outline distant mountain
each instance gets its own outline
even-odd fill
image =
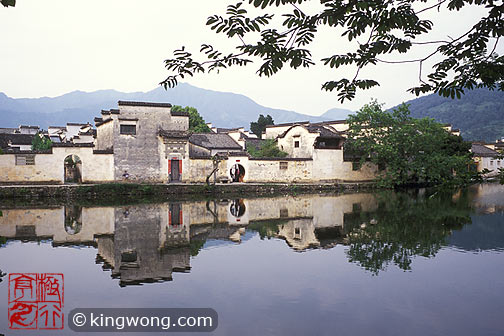
[[[349,114],[351,114],[355,112],[346,109],[334,108],[333,108],[321,115],[321,117],[330,119],[331,120],[342,120],[347,118]]]
[[[475,90],[469,90],[459,99],[444,98],[436,94],[432,94],[427,96],[418,98],[407,102],[410,106],[411,115],[416,118],[431,117],[439,122],[452,124],[454,128],[459,128],[464,139],[469,140],[481,140],[492,142],[504,136],[504,91],[491,91],[487,89],[477,89]]]
[[[316,117],[285,110],[268,108],[260,105],[244,95],[214,91],[198,88],[182,82],[174,89],[165,90],[160,87],[148,92],[141,92],[125,93],[112,90],[103,90],[91,92],[76,91],[52,98],[29,98],[13,99],[0,92],[0,127],[16,127],[21,124],[38,125],[46,129],[49,125],[56,126],[64,125],[68,122],[92,122],[95,117],[99,116],[102,109],[117,108],[117,100],[123,100],[158,102],[168,102],[174,105],[191,106],[196,107],[205,120],[219,127],[234,127],[243,126],[248,128],[251,121],[256,121],[259,114],[271,115],[276,123],[311,120],[315,122],[332,119],[324,116]]]

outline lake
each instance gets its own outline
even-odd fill
[[[119,205],[92,205],[66,204],[46,206],[22,205],[12,207],[0,206],[0,270],[6,274],[0,283],[0,335],[79,335],[68,328],[67,316],[74,308],[213,308],[218,315],[217,335],[504,335],[504,185],[484,184],[449,193],[419,190],[403,192],[354,193],[235,198]],[[56,331],[9,330],[9,274],[62,273],[64,277],[64,329]]]

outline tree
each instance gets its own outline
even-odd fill
[[[16,0],[0,0],[0,3],[5,7],[11,6],[15,6],[16,2]]]
[[[267,139],[262,141],[258,148],[251,146],[247,147],[247,151],[252,157],[257,158],[282,158],[287,156],[288,154],[284,152],[279,149],[275,140],[273,139]]]
[[[454,198],[452,193],[438,192],[423,195],[411,195],[387,191],[377,195],[379,205],[375,211],[369,212],[353,213],[351,218],[345,216],[345,228],[352,228],[347,236],[349,248],[346,252],[350,262],[354,262],[373,274],[377,275],[392,263],[403,270],[411,270],[411,265],[415,256],[434,257],[441,248],[453,231],[462,229],[464,225],[471,223],[471,202],[469,194],[466,190],[461,193],[459,198]]]
[[[51,149],[52,145],[52,141],[41,133],[37,133],[34,137],[32,141],[32,150],[47,150]]]
[[[366,1],[348,0],[320,0],[316,10],[303,11],[303,5],[313,5],[314,1],[302,0],[241,0],[235,5],[229,5],[225,16],[215,15],[208,17],[206,24],[218,34],[237,39],[238,44],[232,52],[219,51],[209,44],[201,44],[202,60],[197,59],[183,47],[174,51],[174,58],[165,60],[165,67],[174,73],[160,83],[166,88],[176,86],[178,79],[198,73],[211,72],[234,66],[245,66],[253,63],[252,57],[262,62],[257,72],[261,76],[271,76],[286,66],[293,68],[309,67],[315,64],[310,47],[320,30],[329,30],[353,43],[352,49],[343,53],[340,45],[334,55],[327,55],[319,61],[333,70],[345,66],[355,66],[354,76],[327,81],[322,85],[322,89],[330,91],[337,89],[340,102],[353,99],[358,89],[368,89],[380,84],[372,78],[361,78],[362,69],[381,63],[418,63],[418,84],[407,91],[417,94],[435,92],[446,97],[460,97],[464,90],[479,87],[504,90],[504,57],[495,53],[499,40],[504,34],[504,5],[502,1],[486,0],[439,0],[430,6],[426,4],[427,0],[370,0]],[[487,12],[471,28],[457,36],[439,40],[432,40],[433,21],[423,18],[434,10],[448,10],[453,18],[461,8],[472,4],[486,8]],[[283,19],[281,24],[270,12],[254,17],[248,16],[248,8],[253,7],[281,11]],[[390,56],[411,53],[416,46],[420,46],[425,52],[423,57],[398,60]],[[422,68],[425,62],[440,57],[428,75]]]
[[[196,108],[187,106],[183,108],[179,105],[175,105],[171,107],[171,111],[176,112],[181,112],[181,111],[189,113],[189,131],[196,133],[210,133],[211,129],[208,126],[205,121]]]
[[[262,138],[262,134],[265,130],[267,125],[274,125],[274,121],[272,117],[268,114],[265,118],[261,113],[258,118],[257,122],[251,122],[250,125],[250,129],[257,137],[261,139]]]
[[[499,172],[498,177],[500,184],[504,184],[504,168],[499,168],[498,170]]]
[[[468,183],[477,176],[468,168],[473,162],[470,151],[471,144],[445,130],[442,125],[429,118],[419,119],[414,119],[409,116],[408,106],[404,104],[391,112],[383,111],[381,105],[375,100],[347,119],[349,123],[348,138],[344,146],[345,151],[352,157],[360,157],[358,164],[362,165],[368,161],[376,165],[380,170],[378,181],[382,186],[393,187],[402,186],[410,184],[426,184],[430,185],[445,184],[455,184],[460,185]]]

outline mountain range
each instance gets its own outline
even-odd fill
[[[244,95],[201,89],[185,83],[180,83],[175,89],[165,90],[161,87],[145,92],[125,93],[113,90],[103,90],[91,92],[76,91],[52,98],[27,98],[13,99],[0,92],[0,127],[16,127],[21,124],[38,125],[43,128],[64,125],[68,122],[91,122],[95,117],[99,116],[102,109],[117,108],[117,100],[160,102],[169,102],[175,105],[189,106],[196,107],[205,120],[219,127],[234,127],[243,126],[247,128],[251,121],[256,121],[259,115],[271,115],[276,123],[300,121],[320,121],[332,119],[332,115],[312,116],[286,110],[269,108],[260,105]],[[343,120],[351,110],[341,110]]]
[[[102,90],[91,92],[74,91],[57,97],[27,98],[11,98],[0,92],[0,127],[16,127],[20,125],[37,125],[45,129],[49,126],[62,126],[69,122],[92,122],[95,116],[99,116],[102,109],[117,108],[117,100],[160,102],[169,102],[175,105],[190,106],[196,107],[205,120],[218,127],[248,127],[251,121],[256,121],[259,114],[272,116],[276,124],[285,122],[337,120],[346,118],[353,111],[337,108],[331,109],[320,116],[312,116],[286,110],[270,108],[260,105],[244,95],[208,90],[195,87],[186,83],[181,83],[175,89],[165,90],[160,87],[147,92],[126,93],[113,90]],[[459,99],[450,99],[433,94],[408,101],[412,117],[416,118],[431,117],[442,123],[450,123],[455,128],[461,129],[462,136],[467,140],[494,141],[504,136],[504,92],[484,89],[469,90]]]
[[[504,91],[491,91],[487,89],[467,90],[464,95],[459,99],[444,98],[436,94],[429,95],[406,102],[409,106],[412,117],[416,118],[429,117],[434,119],[439,122],[452,124],[453,128],[457,128],[461,130],[462,137],[467,140],[480,140],[489,142],[493,142],[504,137]]]

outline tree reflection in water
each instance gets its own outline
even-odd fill
[[[460,230],[466,224],[471,223],[471,210],[468,194],[465,190],[456,197],[451,194],[438,192],[431,195],[418,193],[415,195],[404,193],[384,192],[377,195],[379,202],[378,210],[371,212],[355,212],[345,217],[345,227],[352,230],[348,232],[347,241],[349,246],[347,253],[350,262],[356,262],[365,269],[376,275],[391,263],[406,271],[411,269],[412,260],[416,256],[433,257],[446,242],[447,237],[455,230]]]

